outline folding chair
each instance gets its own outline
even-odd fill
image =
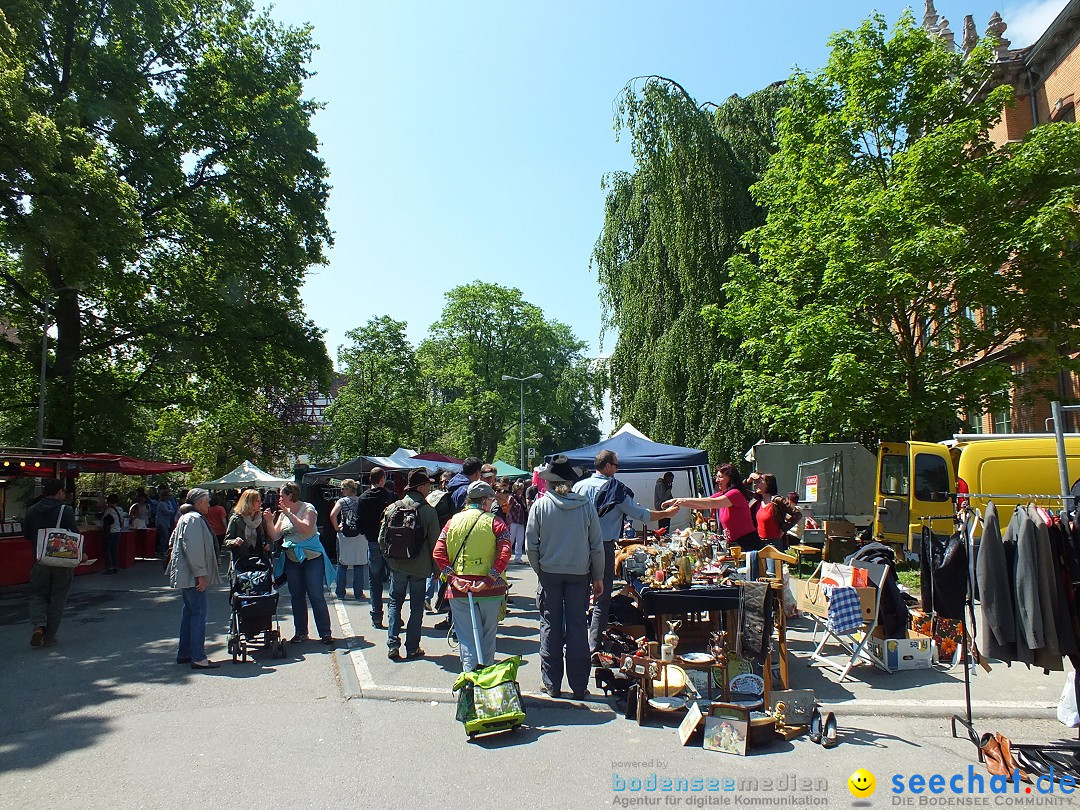
[[[879,623],[880,608],[888,566],[871,563],[855,562],[852,567],[866,569],[868,576],[868,583],[872,583],[876,588],[875,602],[872,616],[864,619],[862,627],[845,633],[838,633],[829,629],[827,619],[813,614],[809,615],[815,623],[814,637],[816,641],[818,630],[823,630],[824,634],[811,655],[811,665],[818,663],[839,673],[839,684],[849,677],[852,667],[860,661],[880,666],[864,649]],[[831,640],[844,651],[830,656],[823,653],[824,648]],[[819,563],[816,573],[820,582],[822,567]],[[862,633],[861,638],[856,638],[856,633]]]

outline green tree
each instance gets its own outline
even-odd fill
[[[733,96],[721,105],[697,105],[675,81],[649,76],[640,90],[629,84],[616,112],[616,130],[629,132],[635,171],[606,176],[605,224],[592,255],[599,279],[606,328],[618,334],[607,368],[614,409],[620,421],[629,420],[657,440],[706,448],[716,457],[731,457],[763,433],[751,403],[735,400],[735,382],[718,373],[716,360],[734,355],[738,342],[708,327],[702,315],[703,306],[724,304],[725,262],[738,251],[741,235],[762,221],[748,191],[774,147],[773,118],[785,99],[785,87],[777,84],[744,98]]]
[[[0,0],[0,284],[12,337],[0,340],[0,371],[11,383],[0,392],[0,426],[7,440],[26,442],[33,433],[43,324],[55,323],[47,363],[49,435],[63,437],[67,448],[133,450],[166,406],[211,413],[221,401],[241,400],[278,388],[295,392],[325,387],[331,367],[318,329],[304,317],[299,290],[309,265],[320,262],[331,238],[324,214],[328,188],[309,120],[318,105],[300,96],[312,47],[308,29],[285,28],[254,14],[248,0],[69,0]]]
[[[543,377],[526,383],[526,441],[544,453],[599,441],[596,412],[599,405],[592,382],[592,372],[583,353],[585,346],[566,324],[545,319],[540,308],[523,300],[520,290],[478,281],[449,290],[443,313],[417,351],[428,387],[429,410],[420,431],[433,437],[430,446],[455,455],[473,455],[490,460],[498,456],[515,464],[519,462],[520,383],[501,380],[502,376],[523,377],[539,372]]]
[[[937,437],[957,424],[958,410],[986,410],[1011,382],[1012,370],[999,354],[1020,335],[1030,358],[1025,381],[1036,385],[1062,367],[1065,347],[1075,347],[1080,316],[1080,276],[1078,272],[1080,131],[1074,123],[1038,127],[1021,143],[996,148],[988,135],[1012,93],[1006,85],[977,96],[990,79],[991,51],[986,42],[965,59],[922,30],[906,12],[890,32],[880,15],[832,37],[829,63],[818,75],[795,74],[788,83],[793,101],[779,116],[779,149],[752,194],[768,213],[764,224],[746,236],[749,253],[732,261],[727,306],[711,311],[718,332],[741,343],[740,356],[721,362],[721,374],[741,381],[740,402],[753,402],[780,431],[802,439]]]
[[[330,444],[342,459],[359,455],[378,455],[391,453],[399,446],[409,447],[418,445],[416,420],[424,411],[423,390],[420,383],[420,369],[412,346],[406,337],[407,324],[385,316],[371,318],[364,326],[345,333],[351,344],[340,348],[338,354],[339,366],[348,381],[337,394],[327,413]]]

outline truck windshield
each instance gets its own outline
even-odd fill
[[[882,458],[881,464],[880,483],[881,494],[888,496],[901,496],[906,497],[909,493],[909,466],[907,457],[899,455],[887,455]]]

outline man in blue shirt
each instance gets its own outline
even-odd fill
[[[599,517],[605,557],[604,590],[594,603],[589,637],[590,649],[594,653],[600,649],[600,636],[607,627],[615,569],[615,541],[621,536],[625,517],[642,522],[655,521],[674,516],[678,511],[678,507],[673,506],[665,510],[649,510],[634,501],[632,492],[614,477],[618,469],[618,455],[609,449],[598,452],[594,460],[595,471],[593,475],[575,484],[572,490],[589,498],[596,508]]]

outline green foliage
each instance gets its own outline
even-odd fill
[[[957,426],[957,411],[991,409],[1010,382],[1011,370],[998,354],[1020,333],[1036,338],[1022,347],[1035,356],[1025,382],[1039,384],[1063,366],[1059,346],[1075,345],[1080,314],[1077,263],[1080,133],[1074,123],[1038,127],[1022,143],[996,149],[987,136],[1012,90],[999,86],[975,104],[969,101],[989,77],[989,49],[983,45],[968,58],[947,50],[905,13],[890,33],[877,14],[856,30],[834,34],[829,64],[816,76],[797,74],[788,82],[793,103],[779,115],[779,150],[752,192],[768,218],[745,238],[751,254],[731,260],[726,305],[709,309],[710,320],[723,336],[740,344],[740,352],[717,363],[721,377],[742,382],[736,403],[753,403],[778,432],[803,440],[939,437]]]
[[[68,449],[136,451],[164,407],[178,407],[197,435],[222,436],[208,425],[237,421],[226,412],[235,401],[260,425],[289,410],[280,404],[310,390],[326,390],[331,368],[319,331],[304,315],[299,291],[308,267],[321,261],[331,237],[324,213],[329,186],[308,121],[318,106],[300,96],[312,47],[309,30],[286,28],[254,13],[248,0],[196,3],[189,0],[75,0],[61,4],[36,0],[0,0],[7,25],[0,25],[0,284],[12,337],[0,340],[0,372],[12,383],[0,392],[0,435],[8,442],[28,443],[33,431],[43,322],[55,322],[55,338],[49,338],[47,435],[63,437]],[[235,458],[232,430],[221,428],[232,437],[223,448],[196,447],[201,458]]]
[[[338,393],[326,416],[330,422],[329,436],[331,445],[341,460],[361,455],[379,455],[392,452],[398,447],[417,447],[417,420],[425,411],[419,366],[414,350],[404,334],[408,324],[384,316],[371,318],[363,327],[345,333],[351,344],[338,352],[339,366],[348,380]]]
[[[616,130],[628,130],[636,166],[633,173],[615,173],[606,178],[605,224],[592,256],[598,272],[606,328],[618,334],[607,368],[617,420],[629,420],[656,440],[707,448],[714,457],[732,457],[763,433],[753,408],[735,401],[737,381],[724,378],[716,369],[717,358],[733,357],[738,341],[707,327],[701,310],[725,303],[726,260],[737,252],[742,234],[762,220],[747,191],[774,147],[773,117],[787,95],[782,86],[772,86],[743,100],[735,95],[713,112],[702,110],[675,83],[652,76],[639,90],[629,85],[616,113]]]
[[[584,345],[565,324],[544,318],[541,309],[523,300],[520,290],[477,281],[450,290],[441,316],[418,351],[430,408],[418,430],[425,445],[458,456],[475,455],[484,459],[500,458],[515,464],[520,463],[519,416],[521,390],[518,382],[501,380],[501,376],[524,377],[539,372],[542,378],[525,382],[526,443],[544,453],[599,441],[596,413],[598,403],[593,386],[592,373],[582,353]]]

